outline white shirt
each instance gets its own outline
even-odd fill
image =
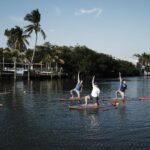
[[[100,91],[100,90],[97,86],[93,85],[93,88],[91,94],[92,97],[99,97]]]

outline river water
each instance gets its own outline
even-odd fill
[[[89,110],[85,111],[69,110],[70,102],[62,102],[58,99],[61,97],[69,97],[69,90],[75,86],[76,82],[65,79],[62,80],[27,81],[0,81],[0,92],[9,91],[10,93],[4,95],[0,94],[0,104],[4,105],[0,107],[0,150],[142,150],[150,150],[150,101],[126,101],[124,105],[122,105],[117,108],[111,107],[103,109]],[[132,78],[126,78],[128,86],[126,94],[126,98],[146,97],[150,97],[150,77],[136,77]],[[111,98],[115,96],[114,92],[118,89],[119,83],[118,79],[108,79],[106,80],[98,80],[99,86],[101,90],[101,98]],[[91,81],[84,81],[83,96],[91,92]]]

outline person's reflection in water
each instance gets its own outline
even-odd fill
[[[122,108],[121,106],[118,112],[119,116],[120,114],[120,119],[123,120],[126,118],[126,107],[123,103]]]
[[[99,126],[99,121],[96,115],[94,114],[93,114],[89,115],[89,117],[90,123],[92,127]]]
[[[91,127],[95,127],[100,125],[99,111],[97,110],[93,111],[95,112],[91,112],[85,111],[84,114],[88,119],[89,120],[89,124]]]

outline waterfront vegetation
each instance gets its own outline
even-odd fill
[[[67,73],[71,76],[75,74],[80,70],[84,76],[90,76],[94,74],[100,77],[114,77],[118,76],[118,72],[121,72],[123,76],[138,76],[142,71],[143,67],[149,73],[150,55],[145,53],[141,54],[134,54],[140,60],[137,66],[130,62],[121,59],[117,59],[113,56],[103,53],[99,53],[94,50],[90,49],[84,45],[66,46],[62,46],[54,45],[49,42],[45,42],[45,43],[41,45],[37,45],[38,37],[38,33],[40,32],[45,40],[46,36],[44,31],[41,27],[40,22],[41,16],[39,10],[34,10],[30,13],[24,16],[24,20],[31,23],[23,28],[16,26],[10,29],[5,30],[4,34],[7,38],[7,48],[0,48],[0,58],[1,66],[1,70],[4,66],[4,61],[8,63],[13,63],[15,59],[15,61],[19,63],[23,63],[32,65],[33,64],[40,64],[44,65],[47,70],[52,70],[53,67],[57,72],[58,68],[63,68],[63,71]],[[34,49],[26,48],[30,46],[29,39],[31,36],[31,32],[35,32],[35,45]]]
[[[144,70],[148,76],[149,75],[150,69],[150,54],[143,52],[145,53],[139,54],[135,54],[134,56],[138,58],[137,68],[139,68],[139,69],[143,74]]]

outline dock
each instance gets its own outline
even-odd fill
[[[62,67],[56,69],[54,68],[50,68],[50,69],[43,66],[45,65],[39,64],[33,64],[31,69],[31,65],[27,64],[15,63],[17,64],[13,63],[15,64],[4,63],[8,66],[4,66],[0,72],[0,77],[2,78],[6,78],[23,79],[29,79],[27,80],[34,79],[60,79],[68,76],[68,74],[63,72],[63,71]]]
[[[55,79],[59,78],[59,79],[67,77],[68,75],[67,73],[59,72],[46,71],[32,70],[29,71],[25,69],[18,69],[17,68],[16,73],[14,69],[10,69],[5,70],[2,70],[0,73],[1,78],[9,78],[24,79],[29,79],[27,78],[34,79],[52,79],[56,78]],[[28,76],[29,74],[29,78]]]

